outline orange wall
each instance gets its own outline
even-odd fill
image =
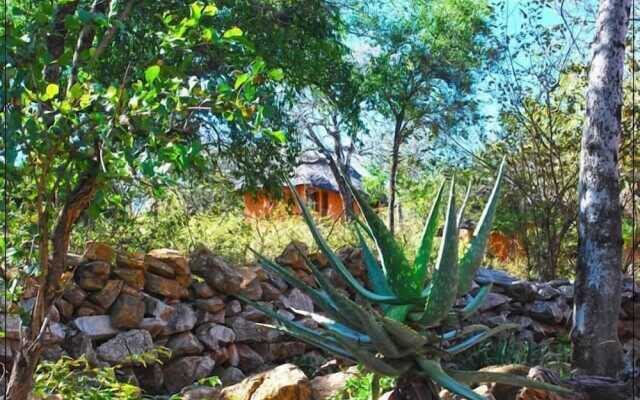
[[[284,195],[282,199],[278,200],[273,199],[263,193],[259,193],[255,196],[246,192],[243,197],[245,207],[244,211],[246,217],[263,217],[270,216],[279,202],[287,202],[291,201],[291,195],[288,188],[283,188]],[[334,191],[321,189],[314,189],[318,203],[315,208],[316,212],[336,219],[341,217],[343,212],[343,206],[342,199],[339,193]],[[310,204],[311,194],[309,193],[311,188],[305,185],[298,185],[295,190],[301,198]],[[300,210],[296,207],[293,212],[299,214]]]

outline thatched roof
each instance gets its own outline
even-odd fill
[[[339,191],[338,186],[331,170],[327,159],[322,153],[315,151],[307,151],[302,154],[299,159],[299,164],[295,169],[295,173],[292,182],[295,185],[306,185],[327,190]],[[349,171],[349,175],[352,183],[357,190],[362,190],[362,183],[363,173],[352,166]]]

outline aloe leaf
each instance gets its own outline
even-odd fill
[[[415,297],[420,291],[420,283],[415,280],[412,274],[411,266],[405,256],[400,245],[395,239],[393,235],[371,207],[353,187],[349,184],[352,193],[366,221],[366,227],[374,241],[380,255],[382,262],[382,268],[385,274],[389,284],[395,294],[402,298]]]
[[[437,229],[438,217],[438,213],[444,188],[444,181],[440,186],[425,224],[420,242],[420,246],[417,251],[413,267],[415,279],[422,283],[425,279],[428,269],[428,265],[431,255],[432,248]]]
[[[473,324],[475,325],[470,325],[466,326],[462,329],[458,329],[447,332],[439,336],[440,339],[444,341],[448,341],[456,339],[478,331],[487,331],[491,329],[486,326],[478,324]]]
[[[361,228],[356,224],[354,228],[359,240],[363,257],[363,261],[366,269],[369,282],[374,291],[375,292],[382,295],[394,295],[388,284],[383,271],[365,240],[361,232]]]
[[[521,376],[496,372],[470,371],[451,370],[447,369],[446,372],[452,377],[461,382],[471,385],[471,384],[486,383],[500,383],[500,384],[544,390],[556,393],[570,395],[575,393],[572,390],[564,387],[543,382],[535,381]]]
[[[362,331],[367,333],[377,350],[386,356],[394,358],[400,356],[400,351],[378,319],[375,311],[371,307],[367,307],[364,313],[356,315],[360,320],[362,327]]]
[[[354,355],[358,361],[365,365],[369,369],[377,373],[388,376],[400,376],[404,371],[398,369],[386,362],[381,358],[379,358],[365,350],[364,350],[354,342],[336,336],[336,341]]]
[[[304,203],[300,198],[291,184],[289,183],[290,187],[297,204],[302,211],[303,218],[304,218],[314,239],[323,253],[328,259],[331,265],[359,295],[372,302],[390,304],[403,304],[406,302],[395,296],[391,295],[381,295],[368,290],[353,276],[337,255],[331,249],[317,228],[309,211]]]
[[[439,362],[422,358],[417,359],[418,364],[426,375],[434,381],[451,392],[464,397],[470,400],[487,400],[482,396],[475,392],[470,388],[462,383],[457,381],[443,370]]]
[[[392,338],[403,347],[415,349],[424,345],[427,343],[428,339],[417,332],[402,322],[388,318],[382,317],[381,319],[383,327]]]
[[[499,333],[509,329],[514,329],[519,327],[519,324],[503,324],[496,327],[480,333],[473,336],[457,344],[446,349],[449,354],[456,354],[466,350],[480,342],[485,340]]]
[[[459,229],[462,223],[464,216],[464,212],[466,208],[471,191],[472,185],[472,181],[470,180],[468,184],[464,199],[460,208],[458,211],[457,222],[458,229]]]
[[[492,288],[492,284],[490,283],[482,287],[481,287],[475,297],[465,306],[461,312],[462,319],[466,319],[475,313],[485,301]]]
[[[315,313],[297,309],[291,308],[294,312],[294,313],[311,318],[316,322],[332,332],[359,343],[371,343],[371,340],[368,336],[361,333],[322,315]]]
[[[462,295],[469,291],[471,287],[471,283],[475,275],[476,271],[483,259],[494,216],[498,201],[499,193],[506,163],[506,159],[503,158],[499,168],[495,183],[492,192],[484,209],[481,217],[475,230],[473,238],[460,263],[458,293]]]
[[[458,244],[457,242],[458,238],[456,222],[455,197],[455,179],[452,179],[447,209],[444,232],[434,275],[422,318],[422,322],[427,325],[431,325],[436,323],[445,318],[455,302],[457,293],[458,277]]]

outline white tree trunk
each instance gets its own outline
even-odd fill
[[[617,331],[620,302],[622,241],[619,191],[618,153],[621,139],[622,82],[624,66],[625,37],[628,29],[631,0],[600,0],[595,38],[592,44],[592,57],[587,94],[586,118],[583,133],[580,165],[578,231],[579,245],[572,333],[574,367],[584,374],[615,376],[622,368],[622,353]]]

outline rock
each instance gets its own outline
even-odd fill
[[[112,325],[110,316],[106,315],[100,315],[96,316],[78,317],[73,322],[74,327],[89,338],[98,340],[105,339],[115,336],[119,331]]]
[[[252,276],[250,272],[246,274],[249,275],[248,276],[239,293],[248,299],[256,301],[261,299],[263,294],[262,287],[259,281],[255,279],[255,275]]]
[[[164,381],[164,377],[162,371],[162,369],[159,364],[155,363],[154,364],[150,364],[146,367],[134,367],[134,372],[139,382],[140,387],[148,392],[160,394],[162,390]]]
[[[72,318],[74,309],[74,306],[69,302],[63,298],[58,298],[60,299],[56,300],[55,304],[61,316],[64,320],[68,320]]]
[[[355,378],[358,374],[356,368],[349,368],[348,370],[322,376],[315,377],[310,383],[312,390],[314,400],[328,400],[333,398],[340,394],[341,391],[344,390],[346,384],[349,379]]]
[[[109,340],[96,348],[96,353],[99,358],[112,364],[131,364],[128,360],[131,356],[143,354],[153,349],[154,345],[151,335],[146,330],[134,329],[119,333],[114,338]]]
[[[180,393],[180,400],[221,400],[220,393],[220,389],[218,388],[207,386],[197,386],[195,387],[189,387],[184,390]]]
[[[215,362],[210,356],[187,356],[178,359],[172,362],[163,368],[164,384],[169,393],[176,393],[182,388],[210,375],[215,367]]]
[[[189,294],[187,290],[176,281],[148,272],[145,272],[145,290],[151,293],[164,296],[169,298],[178,299],[186,298]]]
[[[282,292],[274,286],[271,284],[267,282],[261,282],[260,285],[261,285],[262,293],[262,300],[269,301],[274,301],[278,299],[282,294]]]
[[[161,320],[168,321],[173,317],[176,312],[176,308],[168,305],[164,302],[151,296],[144,294],[145,311],[145,315],[151,316],[157,318]]]
[[[145,255],[142,253],[132,253],[130,254],[117,254],[116,259],[116,265],[121,268],[138,270],[145,271],[144,259]]]
[[[189,305],[183,303],[179,303],[176,307],[176,311],[175,313],[168,322],[167,326],[164,332],[165,335],[172,335],[177,333],[189,331],[193,329],[197,321],[197,317],[195,312],[193,310]]]
[[[314,308],[312,299],[307,295],[297,288],[293,288],[290,293],[286,296],[282,296],[280,299],[285,307],[292,309],[296,309],[308,312],[313,312]]]
[[[112,247],[104,243],[97,242],[91,241],[93,242],[88,242],[85,246],[85,251],[82,258],[85,260],[94,261],[103,261],[107,263],[112,263],[115,257],[115,253]]]
[[[476,282],[481,285],[485,285],[491,283],[500,286],[507,286],[518,280],[518,279],[511,276],[507,273],[503,271],[484,268],[478,268],[475,279]]]
[[[204,346],[200,342],[197,337],[190,332],[184,332],[171,337],[168,342],[166,346],[172,351],[172,357],[177,357],[187,355],[196,355],[200,354],[204,350]]]
[[[264,322],[268,320],[268,316],[266,314],[252,306],[246,306],[244,311],[239,316],[245,319],[254,322]],[[257,302],[262,306],[268,309],[273,310],[273,304],[266,302]]]
[[[96,291],[102,289],[106,283],[107,279],[107,275],[100,275],[93,273],[87,269],[83,269],[77,271],[75,276],[78,286],[83,289],[89,291]]]
[[[236,350],[238,358],[238,367],[244,371],[249,372],[254,371],[264,366],[265,361],[260,354],[253,350],[249,345],[245,344],[236,344]]]
[[[536,297],[537,293],[532,284],[526,281],[521,280],[517,280],[505,285],[501,288],[504,290],[505,294],[517,301],[526,302],[533,301]]]
[[[190,275],[191,271],[187,260],[185,256],[174,250],[170,249],[161,249],[155,249],[150,251],[145,259],[145,263],[147,258],[161,261],[168,265],[172,268],[176,275]]]
[[[63,293],[63,299],[67,300],[70,303],[74,306],[79,306],[87,299],[88,295],[85,291],[73,283],[67,287]]]
[[[310,382],[303,372],[295,366],[291,364],[284,364],[268,371],[252,376],[234,385],[224,388],[221,393],[223,400],[312,400],[312,392]]]
[[[117,277],[125,282],[130,286],[141,291],[144,287],[145,281],[145,277],[143,269],[136,269],[121,267],[115,267],[113,272]]]
[[[230,300],[232,301],[226,303],[225,308],[227,317],[231,317],[236,315],[239,314],[242,310],[242,304],[237,300]]]
[[[65,339],[66,335],[66,326],[58,322],[50,322],[45,332],[44,337],[44,343],[47,345],[51,345],[58,344],[62,343]]]
[[[195,307],[207,312],[214,313],[224,309],[225,307],[223,300],[217,297],[213,297],[206,299],[197,299],[194,303]]]
[[[169,279],[174,280],[176,276],[175,270],[168,264],[160,260],[147,256],[145,259],[145,267],[147,271]]]
[[[262,342],[264,341],[271,342],[282,336],[282,333],[276,330],[261,326],[251,321],[249,321],[241,317],[234,317],[229,319],[227,325],[231,327],[235,333],[236,337],[236,341],[241,342],[247,341]]]
[[[279,264],[285,266],[295,269],[310,271],[303,257],[300,253],[304,253],[304,256],[308,256],[309,254],[308,246],[304,243],[299,241],[291,241],[286,247],[281,255],[277,257],[275,261]]]
[[[100,306],[106,310],[112,305],[118,296],[124,284],[124,282],[120,280],[109,280],[100,291],[91,295],[90,298],[92,302]]]
[[[573,299],[574,295],[574,289],[573,285],[569,285],[565,286],[561,286],[557,288],[562,294],[564,296],[570,301]]]
[[[558,324],[562,322],[565,314],[563,309],[558,302],[552,301],[542,301],[538,300],[529,306],[529,314],[532,318],[545,323],[554,324]]]
[[[144,317],[145,309],[145,305],[142,296],[131,296],[133,295],[122,293],[113,305],[110,312],[112,324],[115,328],[121,328],[130,329],[139,327],[141,322]]]
[[[111,272],[111,265],[109,262],[101,261],[93,261],[87,262],[82,264],[77,267],[76,273],[81,272],[86,272],[103,277],[108,276]]]
[[[506,296],[496,293],[490,292],[487,296],[483,304],[479,308],[479,312],[484,312],[498,307],[504,304],[509,304],[510,298]]]
[[[236,335],[233,330],[225,326],[212,323],[208,323],[198,327],[196,330],[196,334],[199,340],[212,350],[219,350],[221,346],[234,342],[236,339]]]
[[[154,337],[162,334],[165,330],[167,326],[167,321],[153,317],[148,318],[143,318],[143,319],[138,327],[147,331]]]
[[[541,300],[550,300],[557,297],[561,295],[562,293],[561,291],[547,284],[543,284],[541,285],[537,285],[536,291],[537,293],[537,298]]]
[[[190,257],[190,268],[196,274],[204,278],[207,283],[215,290],[227,294],[236,294],[240,292],[244,281],[244,277],[237,269],[230,266],[220,257],[213,255],[208,249],[201,247],[192,253]]]
[[[204,282],[197,282],[192,285],[192,288],[194,292],[196,298],[202,299],[206,299],[214,296],[215,292],[213,291],[209,285]]]
[[[295,357],[303,355],[306,349],[306,345],[302,342],[294,341],[289,342],[267,343],[258,343],[252,346],[261,356],[266,362],[275,362],[289,360]]]
[[[235,367],[228,367],[223,369],[216,375],[219,376],[223,386],[228,386],[239,382],[245,379],[245,374],[239,369]]]
[[[196,310],[197,322],[197,326],[205,323],[213,322],[219,324],[225,324],[225,316],[226,314],[224,309],[215,313],[211,313],[201,310]]]

